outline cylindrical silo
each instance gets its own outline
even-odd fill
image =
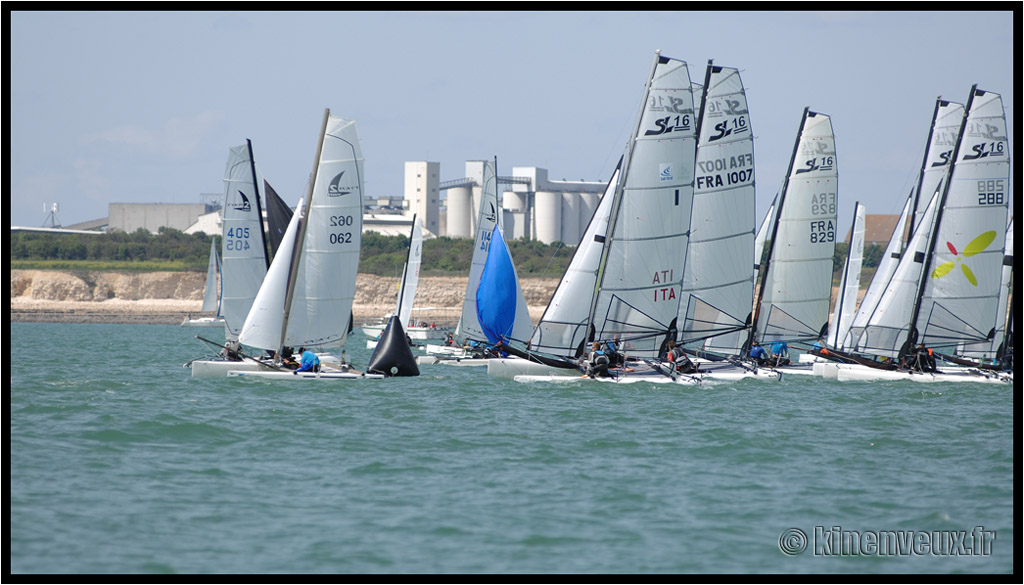
[[[601,195],[597,193],[581,193],[579,212],[579,223],[580,239],[586,230],[599,203]]]
[[[562,196],[561,231],[560,241],[569,246],[577,246],[580,237],[579,232],[579,217],[580,193],[564,192]]]
[[[541,242],[547,244],[560,240],[562,201],[562,192],[536,191],[534,209],[535,213],[536,239]]]
[[[472,195],[469,187],[455,187],[447,190],[447,234],[451,237],[467,237],[472,239],[475,235],[471,228],[472,202]]]

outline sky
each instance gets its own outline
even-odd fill
[[[972,85],[1003,95],[1012,165],[1015,154],[1014,27],[1021,15],[1019,3],[1015,11],[755,11],[687,12],[657,11],[441,11],[354,12],[270,11],[11,12],[9,38],[8,194],[11,225],[42,226],[54,201],[63,226],[108,216],[108,203],[199,203],[201,194],[220,194],[228,149],[251,139],[258,169],[285,201],[294,206],[307,188],[323,112],[355,120],[365,158],[366,192],[371,197],[403,195],[404,161],[439,161],[442,181],[466,177],[465,161],[498,159],[498,175],[511,175],[514,166],[547,168],[551,179],[607,181],[629,138],[655,51],[688,62],[692,80],[702,81],[707,62],[740,69],[753,127],[758,219],[764,214],[783,181],[804,107],[831,116],[836,139],[841,226],[850,223],[855,200],[867,206],[867,213],[897,214],[919,171],[936,98],[965,103]],[[951,6],[976,8],[992,6],[976,2]]]

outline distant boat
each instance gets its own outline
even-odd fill
[[[205,287],[204,299],[201,311],[205,313],[215,313],[215,316],[193,317],[189,316],[184,319],[181,326],[186,327],[224,327],[224,320],[220,313],[220,283],[221,263],[216,248],[216,239],[212,238],[209,261]]]
[[[474,247],[461,316],[454,335],[460,346],[454,347],[437,344],[428,344],[426,350],[428,355],[419,357],[417,361],[424,364],[445,363],[457,363],[461,365],[486,365],[486,360],[495,354],[489,348],[499,339],[526,342],[532,331],[532,324],[523,292],[500,230],[501,217],[497,199],[496,161],[485,161],[483,167],[483,182],[474,242]],[[503,266],[499,269],[494,266],[498,254],[504,254]],[[483,279],[489,261],[493,265],[487,281]],[[489,296],[488,292],[502,296]],[[496,259],[490,260],[492,252]]]

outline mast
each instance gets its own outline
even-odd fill
[[[805,107],[794,145],[790,161],[782,189],[778,196],[778,204],[775,211],[775,219],[773,223],[768,254],[760,268],[760,284],[752,318],[748,338],[744,348],[749,350],[756,335],[757,324],[765,287],[765,281],[775,248],[779,223],[788,187],[798,151],[800,142],[809,112],[809,107]]]
[[[279,356],[284,345],[292,301],[293,301],[295,284],[298,276],[298,265],[301,255],[304,240],[309,218],[309,212],[312,206],[312,200],[328,122],[330,114],[329,108],[325,108],[312,172],[310,178],[305,203],[296,237],[289,269],[287,290],[283,310],[281,335],[277,355]],[[281,358],[276,356],[275,361]]]
[[[928,280],[927,276],[930,272],[934,257],[934,251],[938,229],[941,224],[947,198],[952,183],[952,179],[967,123],[977,88],[977,84],[973,84],[971,90],[969,98],[965,107],[957,140],[951,158],[949,167],[935,214],[936,214],[925,257],[908,329],[907,339],[900,351],[901,358],[911,350],[918,337],[917,324],[921,307],[922,300]]]
[[[614,199],[605,234],[606,239],[603,245],[595,286],[591,299],[591,304],[586,323],[590,331],[586,336],[589,342],[595,333],[593,326],[598,297],[605,275],[609,249],[607,237],[613,234],[618,217],[629,168],[629,162],[632,157],[640,127],[643,122],[643,114],[646,107],[657,66],[660,62],[668,62],[668,58],[661,57],[660,50],[656,50],[644,91],[636,123],[631,134],[624,159],[626,161],[614,192]]]
[[[270,259],[267,249],[267,244],[264,226],[263,215],[258,188],[257,176],[255,166],[253,153],[250,139],[246,139],[250,165],[253,181],[254,192],[254,197],[256,201],[257,215],[259,221],[261,246],[263,251],[266,265],[269,269]]]

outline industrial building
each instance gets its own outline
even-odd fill
[[[404,193],[399,197],[383,196],[365,200],[363,230],[392,235],[408,235],[414,213],[420,221],[426,238],[445,236],[456,238],[474,238],[482,190],[484,160],[466,160],[464,177],[441,182],[440,162],[406,161],[404,171]],[[503,231],[507,239],[532,239],[548,244],[560,241],[571,246],[577,246],[606,188],[605,182],[551,180],[547,169],[535,167],[513,167],[511,176],[497,176]],[[162,226],[190,233],[220,234],[221,228],[220,194],[200,194],[200,203],[190,204],[146,203],[109,203],[108,217],[70,227],[133,232],[141,228],[156,234]]]

